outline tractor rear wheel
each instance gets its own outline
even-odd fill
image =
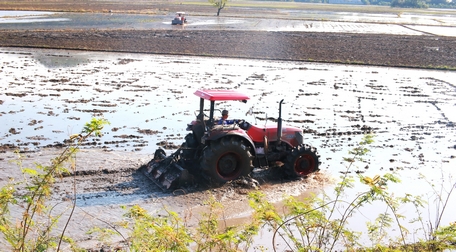
[[[202,168],[210,178],[212,183],[215,185],[222,185],[231,180],[234,180],[242,176],[247,176],[252,170],[252,156],[249,150],[249,147],[245,145],[241,139],[234,137],[225,137],[212,143],[204,149],[203,156],[201,163]]]
[[[319,170],[319,156],[317,152],[316,148],[312,147],[308,145],[299,145],[292,149],[291,153],[287,158],[285,164],[286,173],[292,178],[297,178],[304,177],[310,174]]]

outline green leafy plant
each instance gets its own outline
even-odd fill
[[[247,251],[253,241],[253,237],[258,233],[258,225],[254,222],[245,226],[234,227],[222,226],[221,215],[223,211],[223,207],[212,196],[204,203],[207,207],[207,212],[203,213],[196,229],[189,229],[186,222],[180,218],[176,212],[170,211],[165,208],[165,215],[152,216],[144,209],[137,205],[130,208],[125,216],[130,220],[124,222],[124,227],[130,229],[130,235],[129,242],[131,251],[236,251]],[[106,232],[94,229],[94,232],[99,232],[100,236],[106,234]]]
[[[69,165],[70,169],[74,171],[76,167],[74,160],[74,156],[77,152],[79,147],[89,136],[93,135],[100,136],[102,128],[109,122],[104,119],[93,119],[86,124],[81,134],[72,135],[69,142],[69,146],[64,149],[60,155],[50,161],[49,165],[35,163],[35,168],[22,167],[22,157],[17,151],[18,157],[17,164],[20,168],[23,174],[23,180],[17,182],[11,179],[7,185],[3,186],[0,190],[0,231],[3,235],[5,239],[11,246],[13,251],[46,251],[52,248],[59,250],[62,243],[66,238],[64,235],[65,231],[75,207],[75,197],[70,215],[61,234],[54,236],[51,232],[56,225],[61,215],[52,213],[54,207],[47,204],[52,194],[52,188],[56,179],[69,172],[65,165]],[[21,216],[11,216],[12,209],[15,211],[21,211]]]
[[[239,251],[243,250],[247,251],[253,241],[253,237],[258,233],[258,222],[253,222],[244,226],[235,227],[233,226],[220,226],[223,212],[223,207],[220,203],[216,201],[214,197],[210,196],[209,200],[204,203],[208,208],[207,212],[202,214],[202,218],[200,221],[194,237],[197,247],[196,251]]]
[[[339,182],[334,186],[334,195],[330,196],[324,193],[321,197],[314,195],[303,201],[298,201],[292,197],[288,197],[285,202],[285,209],[283,214],[279,214],[278,210],[270,203],[265,200],[264,195],[260,192],[250,193],[250,203],[255,212],[255,217],[274,232],[272,243],[275,251],[277,244],[282,244],[292,251],[333,251],[342,249],[352,251],[405,251],[409,250],[418,251],[434,251],[449,248],[455,248],[454,238],[456,237],[454,223],[447,227],[438,228],[436,232],[428,232],[433,238],[409,244],[407,238],[410,232],[405,226],[406,218],[399,212],[399,208],[407,204],[411,204],[415,207],[418,217],[411,220],[424,226],[421,210],[427,203],[421,197],[408,194],[402,197],[395,196],[388,191],[388,184],[401,182],[395,174],[387,173],[381,176],[377,175],[371,178],[360,174],[356,175],[361,183],[367,186],[366,190],[357,193],[354,198],[348,201],[344,199],[346,190],[354,187],[356,180],[351,174],[350,170],[358,162],[364,162],[363,157],[370,151],[368,147],[373,141],[373,135],[365,135],[359,145],[349,152],[353,157],[343,159],[348,165]],[[365,206],[375,204],[385,204],[385,211],[379,213],[375,221],[367,223],[368,237],[372,241],[372,246],[367,246],[358,242],[362,233],[350,229],[349,221],[357,212],[361,212]],[[390,234],[392,229],[397,229],[400,237],[394,237]],[[448,198],[440,201],[446,205]],[[453,187],[447,195],[451,194]]]
[[[139,206],[135,205],[129,209],[126,217],[133,219],[132,232],[130,236],[131,251],[188,251],[187,247],[191,241],[188,231],[181,220],[175,212],[167,211],[168,216],[160,216],[156,217],[152,216],[145,210]]]

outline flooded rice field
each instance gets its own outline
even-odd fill
[[[245,117],[245,112],[253,106],[257,118],[246,118],[259,124],[264,123],[264,118],[276,118],[278,114],[278,101],[285,98],[284,109],[286,122],[305,129],[311,142],[319,141],[321,146],[332,146],[331,139],[355,139],[361,132],[372,131],[378,135],[377,141],[386,146],[405,146],[412,149],[418,146],[425,150],[437,143],[442,156],[448,158],[453,154],[456,116],[454,111],[456,90],[454,81],[456,74],[450,71],[429,71],[425,70],[317,64],[289,62],[189,57],[46,50],[8,49],[0,49],[1,61],[2,92],[0,96],[2,125],[1,144],[13,147],[20,147],[27,151],[62,144],[67,135],[77,133],[91,117],[104,117],[112,123],[105,131],[105,137],[95,145],[100,148],[145,152],[151,152],[159,142],[166,141],[179,144],[185,133],[185,125],[193,119],[199,103],[193,91],[203,88],[239,89],[251,95],[252,99],[246,104],[226,104],[233,116]]]
[[[185,27],[173,26],[174,29],[200,30],[244,30],[269,31],[329,32],[361,33],[372,34],[421,35],[456,36],[456,15],[446,14],[419,15],[412,13],[403,13],[399,16],[391,13],[380,14],[314,11],[308,11],[278,10],[279,19],[270,16],[267,18],[255,17],[253,13],[251,17],[222,16],[218,17],[193,15],[188,13],[188,23]],[[175,14],[158,14],[154,15],[109,13],[69,13],[47,12],[5,11],[0,11],[0,23],[3,29],[124,29],[170,29],[170,23]]]
[[[371,176],[391,172],[398,173],[404,182],[391,190],[426,194],[428,183],[419,176],[423,174],[428,181],[442,181],[451,187],[454,183],[456,148],[456,72],[446,71],[356,66],[279,61],[248,60],[216,58],[89,52],[55,50],[0,48],[0,147],[4,153],[18,148],[31,155],[61,146],[70,134],[79,133],[85,123],[93,117],[103,117],[112,123],[104,129],[102,138],[93,138],[85,148],[98,151],[100,158],[109,155],[117,155],[105,164],[126,162],[125,157],[130,157],[137,162],[128,161],[131,167],[147,161],[157,147],[162,146],[170,152],[182,143],[187,123],[194,119],[199,102],[193,91],[207,88],[236,89],[249,94],[252,98],[246,103],[224,103],[219,108],[229,109],[231,118],[241,118],[260,125],[274,123],[278,115],[278,102],[284,98],[282,117],[285,124],[303,128],[306,142],[318,148],[322,160],[321,173],[334,177],[345,171],[344,157],[349,157],[348,151],[355,147],[366,132],[376,135],[366,161],[351,171]],[[136,192],[126,193],[118,188],[107,192],[100,189],[82,189],[78,205],[82,211],[102,212],[105,207],[111,210],[117,204],[129,204],[141,202],[151,209],[172,203],[177,209],[189,206],[188,198],[180,200],[153,191],[157,188],[134,186],[113,180],[108,182]],[[295,193],[292,184],[284,186],[274,194]],[[90,157],[81,161],[92,169],[100,163],[90,163]],[[131,170],[122,170],[121,176],[131,176]],[[455,209],[454,194],[449,213]],[[446,222],[454,221],[453,216],[446,216]],[[244,214],[249,210],[243,209],[235,217]],[[97,178],[97,183],[102,183],[103,178]],[[254,115],[245,115],[251,109]],[[104,201],[99,198],[108,196]],[[63,198],[66,192],[60,192]]]

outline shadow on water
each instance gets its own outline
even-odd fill
[[[70,55],[70,53],[66,54],[68,55],[58,54],[53,55],[51,54],[36,54],[34,58],[41,64],[45,67],[50,69],[57,68],[69,68],[76,67],[80,65],[89,63],[90,62],[85,55]]]

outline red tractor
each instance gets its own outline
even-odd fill
[[[282,126],[281,110],[283,99],[279,104],[279,116],[277,120],[277,125],[269,126],[259,126],[253,125],[243,120],[232,120],[236,123],[229,125],[219,125],[214,116],[216,101],[238,101],[247,102],[248,96],[239,92],[231,90],[197,90],[194,94],[200,98],[200,107],[195,121],[188,125],[187,130],[192,131],[185,137],[185,141],[179,149],[168,157],[161,148],[156,151],[154,157],[145,167],[145,174],[155,182],[163,189],[171,189],[180,186],[194,176],[205,176],[213,185],[217,186],[250,174],[254,167],[265,168],[275,165],[279,162],[283,163],[282,168],[287,175],[292,178],[304,177],[319,170],[319,156],[316,149],[304,143],[303,131],[297,127]],[[205,110],[205,103],[206,99],[210,104],[209,110]],[[209,115],[204,112],[208,111]]]
[[[185,16],[185,12],[177,12],[175,18],[173,19],[171,24],[174,25],[185,25],[187,22],[187,20]]]

